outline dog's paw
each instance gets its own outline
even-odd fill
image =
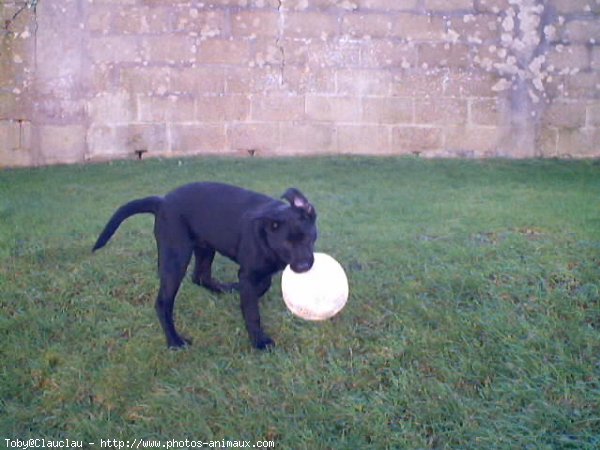
[[[255,348],[256,348],[263,351],[270,350],[275,347],[275,343],[271,338],[267,336],[264,336],[259,339],[257,339],[254,343]]]
[[[178,336],[177,339],[174,339],[169,342],[168,343],[168,348],[172,350],[175,350],[184,349],[192,345],[192,341],[189,339],[181,337]]]

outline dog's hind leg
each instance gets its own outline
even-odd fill
[[[159,242],[159,266],[160,286],[158,295],[156,300],[155,307],[159,320],[165,334],[168,346],[172,348],[183,347],[192,342],[180,336],[176,330],[174,322],[174,302],[181,283],[185,275],[187,266],[190,260],[192,252],[192,243],[191,242],[181,242],[176,244],[165,242]]]
[[[192,280],[195,284],[202,286],[213,292],[218,293],[230,292],[236,289],[238,285],[234,283],[229,284],[221,283],[212,277],[212,265],[215,255],[215,250],[211,247],[207,245],[198,244],[194,247],[195,265]]]

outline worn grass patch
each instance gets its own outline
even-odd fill
[[[273,440],[278,448],[301,449],[423,449],[597,449],[600,445],[600,166],[593,162],[524,161],[428,161],[413,159],[322,158],[270,160],[202,159],[132,162],[0,172],[0,439],[73,439],[88,442],[111,439]],[[176,308],[178,327],[196,343],[186,351],[167,351],[153,308],[157,286],[151,216],[137,216],[125,222],[107,247],[93,256],[90,247],[115,208],[132,198],[164,193],[181,184],[198,180],[226,181],[277,196],[289,186],[299,186],[318,208],[320,233],[317,249],[334,255],[347,269],[352,293],[345,310],[326,323],[305,323],[288,313],[281,299],[278,279],[263,301],[263,322],[278,346],[272,353],[260,353],[250,348],[235,295],[216,296],[185,281]],[[217,260],[217,275],[226,281],[235,279],[236,266],[221,258]]]

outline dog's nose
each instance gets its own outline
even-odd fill
[[[312,262],[306,261],[307,262],[302,262],[295,264],[291,266],[292,270],[297,273],[301,273],[306,272],[311,269],[312,265]]]

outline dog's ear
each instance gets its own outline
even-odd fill
[[[311,217],[316,217],[316,213],[314,207],[302,193],[298,189],[294,188],[290,188],[280,197],[288,201],[293,208],[301,209],[305,212]]]

